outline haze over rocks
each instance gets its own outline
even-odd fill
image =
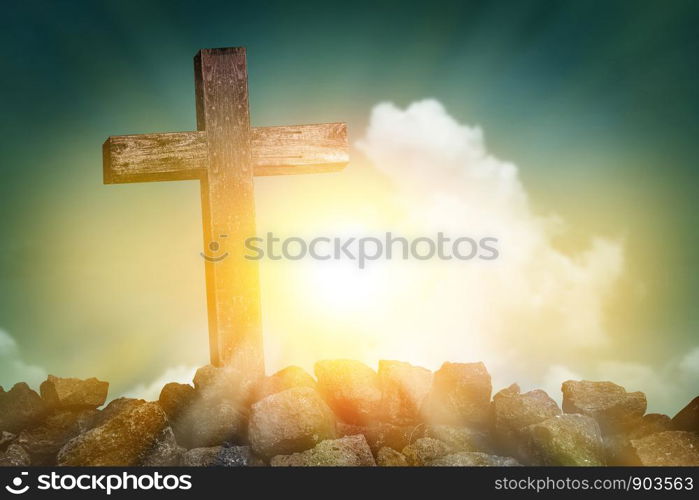
[[[197,371],[192,384],[166,383],[157,402],[120,397],[105,405],[109,383],[93,379],[84,380],[49,376],[38,393],[22,382],[7,391],[0,387],[0,465],[9,466],[268,466],[504,466],[531,465],[699,465],[698,398],[674,415],[646,414],[646,396],[606,381],[562,381],[562,408],[542,389],[522,393],[516,383],[493,394],[490,375],[483,363],[446,363],[435,372],[400,361],[380,361],[377,371],[354,360],[327,360],[316,363],[315,377],[293,365],[260,380],[251,380],[234,367],[204,366]]]

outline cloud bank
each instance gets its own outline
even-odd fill
[[[457,350],[468,358],[489,357],[491,364],[531,370],[534,365],[557,359],[563,360],[578,349],[602,346],[609,340],[604,324],[604,305],[624,267],[623,245],[620,241],[592,236],[588,246],[575,255],[568,255],[557,249],[553,241],[565,228],[563,221],[555,215],[543,216],[532,211],[517,165],[498,159],[487,151],[482,129],[458,123],[436,100],[425,100],[401,109],[389,103],[379,104],[373,109],[366,136],[357,144],[374,166],[389,177],[397,188],[396,198],[406,214],[406,225],[427,233],[441,230],[454,235],[494,236],[499,239],[500,258],[492,263],[470,262],[462,266],[453,266],[438,277],[441,281],[420,309],[435,312],[434,325],[452,332],[435,355],[443,359]]]
[[[7,390],[12,387],[15,383],[22,381],[27,382],[30,386],[37,387],[47,376],[46,370],[38,366],[32,365],[24,361],[18,348],[16,341],[6,332],[0,329],[0,385]]]
[[[418,349],[407,349],[404,355],[435,368],[445,359],[487,362],[497,388],[516,380],[526,387],[544,387],[555,397],[560,397],[560,382],[572,378],[609,379],[647,392],[663,408],[673,407],[673,399],[683,398],[699,380],[699,347],[680,360],[671,361],[661,373],[646,365],[619,361],[610,348],[611,335],[605,324],[606,309],[624,270],[624,241],[590,234],[587,246],[570,255],[556,248],[555,239],[566,231],[566,223],[556,214],[540,215],[533,210],[515,164],[499,159],[488,151],[482,129],[457,122],[437,100],[423,100],[402,109],[388,102],[375,106],[365,135],[357,144],[375,167],[389,177],[396,190],[395,201],[405,215],[405,226],[430,234],[440,230],[456,235],[496,236],[499,240],[500,258],[492,263],[477,262],[424,269],[421,277],[417,270],[407,282],[413,284],[402,305],[393,309],[401,312],[383,327],[401,332],[399,342],[389,338],[387,348],[377,347],[382,356],[398,356],[396,346],[414,344]]]

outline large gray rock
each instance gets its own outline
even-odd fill
[[[9,391],[4,391],[0,392],[0,431],[7,431],[15,434],[25,428],[30,427],[36,424],[44,418],[47,412],[47,406],[40,396],[25,383],[18,383]]]
[[[630,444],[633,452],[635,464],[645,466],[699,466],[699,437],[696,433],[685,431],[667,431],[649,435],[641,439],[631,440]]]
[[[108,382],[100,381],[95,378],[83,380],[75,378],[61,378],[49,375],[46,381],[41,384],[40,389],[41,396],[49,407],[55,408],[74,409],[94,409],[104,404],[106,400],[109,386]]]
[[[458,452],[460,453],[451,454],[440,457],[430,461],[425,465],[432,466],[450,466],[454,467],[487,466],[517,466],[521,465],[518,461],[510,457],[505,457],[476,452]]]
[[[285,455],[311,448],[322,440],[335,438],[335,416],[323,399],[312,389],[304,387],[285,390],[267,397],[252,405],[248,431],[248,437],[254,452],[261,457],[269,458],[278,455]]]
[[[172,383],[167,383],[160,392],[158,403],[165,412],[170,423],[170,426],[178,442],[189,447],[195,446],[194,441],[203,441],[200,437],[193,436],[198,424],[196,420],[201,412],[197,411],[196,404],[199,399],[194,388],[188,384]],[[203,430],[207,434],[217,434],[217,432],[209,432],[211,426],[206,424],[209,422],[211,415],[205,415]],[[234,434],[237,428],[228,434]],[[203,439],[208,444],[209,439]],[[219,444],[219,441],[212,444]]]
[[[166,426],[156,438],[155,442],[142,461],[140,465],[150,467],[164,467],[179,466],[186,449],[178,445],[173,431],[170,426]]]
[[[521,431],[524,427],[538,423],[561,414],[558,404],[542,390],[535,390],[522,394],[518,386],[514,384],[506,389],[499,391],[493,398],[493,429],[497,443],[501,450],[510,455],[518,456],[518,450],[521,445]]]
[[[418,423],[420,419],[420,411],[423,403],[431,388],[432,382],[432,371],[403,362],[382,360],[379,364],[378,375],[382,396],[380,413],[383,420],[397,425],[406,425]]]
[[[242,400],[232,397],[233,391],[227,391],[228,396],[223,396],[224,389],[219,386],[220,380],[215,379],[219,374],[228,372],[212,367],[199,368],[197,380],[201,395],[190,385],[173,383],[167,384],[160,393],[158,403],[166,413],[178,442],[189,448],[201,448],[215,446],[227,441],[240,441],[244,436],[247,423],[247,407]]]
[[[247,426],[248,412],[252,397],[252,391],[258,380],[250,378],[249,374],[234,365],[228,365],[221,367],[207,365],[198,369],[193,380],[197,396],[179,416],[174,423],[174,430],[178,439],[188,448],[211,447],[228,441],[235,442],[243,440]]]
[[[672,418],[672,425],[673,429],[678,430],[690,431],[699,433],[699,395],[689,403]]]
[[[632,439],[637,439],[648,435],[666,431],[673,430],[673,423],[669,416],[663,414],[651,413],[643,416],[638,423],[629,433],[629,437]]]
[[[611,382],[579,381],[570,380],[563,383],[562,387],[563,397],[563,411],[567,413],[578,413],[592,417],[598,422],[603,433],[610,434],[627,431],[637,425],[645,413],[647,404],[645,395],[641,392],[628,393],[624,388]]]
[[[301,368],[296,366],[289,366],[279,371],[272,375],[262,379],[255,388],[253,400],[256,402],[266,397],[283,391],[288,389],[300,387],[307,387],[312,389],[316,389],[316,382],[314,378]]]
[[[405,457],[409,466],[424,466],[436,459],[455,452],[450,446],[443,442],[432,438],[420,438],[413,443],[403,448],[402,453]]]
[[[281,455],[273,457],[269,463],[273,466],[375,466],[376,464],[370,449],[364,437],[359,435],[332,440],[325,440],[312,449],[290,455]]]
[[[264,465],[263,461],[260,458],[256,457],[249,446],[225,446],[219,454],[214,465],[218,466],[229,467],[256,466]]]
[[[259,465],[259,461],[254,457],[249,447],[245,446],[235,446],[229,447],[217,446],[213,447],[196,448],[188,451],[183,455],[182,465],[192,467],[241,467],[246,466]]]
[[[364,426],[358,426],[339,422],[337,425],[337,435],[341,437],[353,435],[363,435],[366,439],[373,452],[377,453],[381,448],[386,447],[401,450],[406,446],[410,444],[418,438],[425,437],[426,433],[425,425],[399,426],[384,423],[380,423]]]
[[[492,388],[490,376],[483,363],[445,363],[434,375],[431,391],[424,403],[422,411],[423,417],[428,423],[462,426],[488,427],[491,418],[490,400]]]
[[[401,453],[389,447],[383,447],[378,451],[376,459],[377,465],[383,467],[405,467],[409,465],[405,456]]]
[[[18,437],[16,435],[6,431],[2,431],[1,433],[0,431],[0,451],[1,451],[8,445]]]
[[[158,402],[165,412],[171,422],[191,406],[196,398],[196,391],[192,385],[176,383],[168,383],[163,388],[160,393]]]
[[[244,439],[247,427],[248,409],[228,400],[208,397],[202,397],[197,399],[173,421],[173,428],[179,443],[189,448],[210,447],[219,445],[225,442],[238,442]]]
[[[99,426],[110,420],[122,412],[129,411],[146,403],[146,400],[122,397],[113,400],[103,409],[98,414],[94,423],[94,427]]]
[[[643,416],[637,425],[628,432],[613,434],[603,435],[605,452],[607,457],[607,465],[625,466],[632,465],[638,465],[638,459],[631,444],[631,439],[640,439],[650,435],[672,430],[672,422],[668,416],[655,413],[650,413]]]
[[[20,446],[16,444],[11,444],[4,452],[0,453],[0,466],[15,467],[26,467],[31,465],[31,460],[29,454]]]
[[[81,410],[54,410],[39,426],[23,430],[16,441],[31,455],[32,464],[38,466],[53,466],[56,462],[56,456],[59,451],[69,440],[93,427],[98,415],[97,409],[83,409]]]
[[[377,420],[381,398],[381,393],[376,372],[357,360],[327,360],[316,363],[314,371],[317,378],[317,385],[318,391],[340,419],[347,423],[360,425],[372,423]]]
[[[135,405],[130,405],[103,424],[88,431],[74,438],[63,447],[58,454],[57,461],[58,465],[71,466],[133,466],[139,464],[153,447],[158,437],[167,424],[167,418],[164,412],[157,403],[143,403]]]
[[[198,369],[193,380],[194,386],[199,396],[206,399],[213,400],[219,399],[224,400],[238,407],[247,407],[252,401],[254,387],[258,384],[258,380],[250,377],[249,372],[241,369],[233,365],[227,365],[222,367],[218,367],[211,365],[207,365]]]
[[[186,467],[213,467],[216,461],[223,448],[222,446],[214,446],[212,447],[203,447],[191,449],[184,453],[182,459],[182,465]]]
[[[488,435],[484,432],[480,430],[467,427],[458,427],[443,425],[431,425],[426,428],[426,436],[432,438],[436,439],[446,444],[453,450],[459,452],[490,452],[493,448]]]
[[[637,460],[633,452],[630,441],[633,439],[639,439],[652,434],[672,430],[671,425],[671,420],[667,415],[657,414],[646,414],[640,420],[638,424],[629,431],[620,433],[603,435],[603,440],[607,465],[616,466],[626,466],[637,465]]]
[[[603,443],[603,447],[606,465],[613,466],[622,466],[633,465],[635,464],[629,438],[627,434],[602,435]]]
[[[599,466],[604,465],[604,450],[601,433],[597,422],[590,417],[578,414],[566,414],[553,417],[539,423],[528,426],[523,429],[523,447],[519,455],[526,457],[526,465],[579,466]]]

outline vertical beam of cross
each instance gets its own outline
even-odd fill
[[[253,171],[250,146],[250,125],[246,57],[245,48],[201,50],[195,58],[195,76],[197,128],[207,133],[208,147],[208,170],[201,182],[202,210],[205,248],[211,243],[224,241],[229,257],[219,262],[205,260],[211,360],[214,364],[233,363],[253,372],[262,372],[264,364],[262,342],[258,261],[244,259],[244,241],[256,235],[253,183]]]

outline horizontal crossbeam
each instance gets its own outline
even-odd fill
[[[104,184],[200,179],[205,175],[209,161],[206,131],[114,136],[108,137],[103,146],[103,162]],[[258,127],[252,129],[251,152],[255,176],[285,175],[329,172],[341,170],[349,162],[349,149],[346,123],[330,123],[294,126]]]

